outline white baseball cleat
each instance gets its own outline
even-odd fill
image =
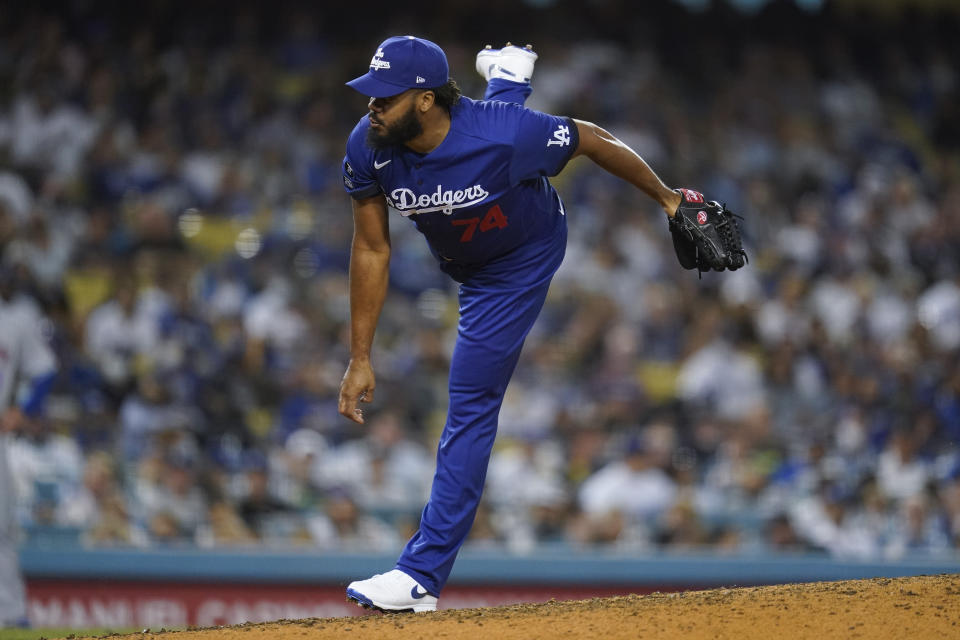
[[[361,606],[374,608],[386,612],[401,612],[405,611],[422,612],[436,611],[438,598],[428,593],[416,580],[399,570],[395,569],[383,574],[377,574],[368,579],[349,583],[346,592],[347,598],[354,601]]]
[[[479,74],[487,81],[496,78],[517,82],[529,83],[531,81],[535,63],[538,57],[529,44],[522,48],[508,43],[501,49],[493,49],[489,44],[476,55],[476,68]]]

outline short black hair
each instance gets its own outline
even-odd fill
[[[449,112],[453,106],[457,104],[461,96],[461,90],[456,82],[453,78],[449,78],[446,84],[439,87],[428,89],[435,93],[435,102],[444,109]]]

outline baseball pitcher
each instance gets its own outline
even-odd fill
[[[350,134],[342,167],[344,186],[353,199],[354,235],[350,262],[351,358],[340,387],[339,412],[359,424],[364,418],[358,403],[374,400],[375,379],[369,353],[387,288],[389,258],[388,207],[410,221],[423,234],[440,268],[460,283],[458,333],[450,368],[448,417],[439,442],[433,488],[419,527],[391,571],[349,584],[346,595],[361,605],[388,611],[433,611],[473,521],[481,496],[502,400],[525,340],[544,303],[552,277],[563,259],[567,235],[566,208],[549,181],[574,157],[584,155],[604,169],[636,186],[660,205],[673,223],[678,256],[685,268],[737,268],[740,264],[717,230],[725,210],[694,191],[670,190],[637,154],[605,130],[589,122],[524,109],[537,56],[530,48],[483,49],[477,56],[477,69],[488,82],[484,101],[466,99],[449,75],[446,54],[434,43],[411,35],[388,38],[376,49],[366,73],[347,84],[369,98],[368,111]],[[724,228],[736,235],[736,220]]]

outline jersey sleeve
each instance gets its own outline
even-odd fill
[[[345,190],[355,199],[359,200],[370,197],[382,192],[382,188],[373,175],[371,168],[373,159],[372,152],[365,142],[366,130],[365,117],[358,124],[351,133],[347,141],[346,154],[342,163],[342,179]]]
[[[510,179],[512,184],[540,176],[554,177],[562,170],[577,148],[579,141],[577,127],[571,118],[555,116],[523,108],[520,114],[516,129],[510,168]]]

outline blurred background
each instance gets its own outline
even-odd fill
[[[483,504],[466,549],[500,558],[582,554],[588,572],[597,554],[638,559],[674,554],[822,559],[889,567],[917,557],[943,567],[960,560],[960,51],[960,3],[947,1],[470,0],[453,3],[160,2],[120,4],[78,1],[17,3],[0,11],[0,242],[8,299],[30,308],[58,357],[59,370],[42,416],[9,437],[33,621],[48,613],[72,566],[120,549],[133,575],[140,558],[208,558],[223,550],[240,564],[271,556],[325,558],[348,574],[343,558],[378,557],[383,571],[414,529],[430,487],[436,441],[445,417],[447,368],[456,328],[456,287],[435,266],[421,237],[406,220],[393,216],[392,288],[379,325],[374,360],[379,385],[364,428],[338,416],[335,395],[348,358],[347,268],[353,220],[338,174],[347,134],[366,110],[366,100],[342,85],[364,71],[375,45],[390,35],[412,33],[440,43],[466,96],[483,96],[473,57],[484,44],[532,43],[539,55],[529,107],[597,122],[636,149],[669,185],[697,188],[742,214],[750,266],[735,273],[697,275],[680,269],[657,205],[586,161],[574,161],[554,182],[565,200],[571,229],[568,253],[508,391]],[[774,569],[758,584],[791,575]]]

